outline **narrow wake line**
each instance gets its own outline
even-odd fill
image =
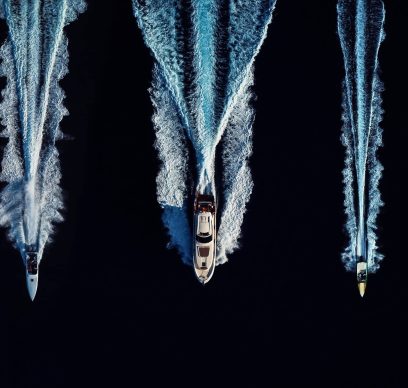
[[[376,155],[378,147],[382,145],[382,132],[380,124],[382,118],[381,95],[383,87],[378,75],[378,54],[381,43],[384,38],[384,32],[383,27],[385,14],[383,2],[379,0],[359,0],[352,2],[345,0],[339,0],[337,8],[338,14],[338,30],[345,63],[345,76],[343,92],[343,128],[342,141],[346,149],[345,168],[343,172],[345,188],[345,210],[347,218],[346,229],[349,236],[349,243],[343,254],[343,260],[347,270],[354,271],[356,267],[356,252],[362,252],[368,264],[368,272],[375,272],[379,267],[379,263],[383,257],[378,251],[377,243],[376,224],[378,214],[382,203],[379,187],[379,181],[381,177],[383,168]]]

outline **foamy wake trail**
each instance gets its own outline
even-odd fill
[[[222,151],[222,156],[224,168],[223,183],[223,188],[225,199],[224,207],[222,211],[217,243],[217,263],[221,264],[227,261],[227,255],[233,252],[238,246],[238,240],[240,236],[246,205],[250,198],[253,187],[253,183],[250,169],[248,163],[248,159],[252,151],[252,127],[254,119],[254,111],[250,104],[253,96],[251,92],[251,87],[253,83],[253,72],[251,71],[248,75],[245,85],[238,97],[224,134],[224,147]]]
[[[343,260],[347,270],[355,270],[356,260],[355,254],[356,248],[361,242],[358,238],[358,230],[364,231],[368,246],[367,253],[368,268],[369,272],[375,272],[379,266],[379,262],[383,257],[377,250],[376,220],[382,203],[379,188],[379,181],[381,177],[383,168],[377,158],[376,154],[378,147],[382,145],[382,132],[380,125],[382,117],[381,98],[382,84],[378,75],[378,54],[380,45],[384,37],[383,27],[385,14],[383,2],[379,0],[339,0],[337,8],[338,14],[338,30],[344,57],[345,69],[343,108],[343,128],[342,141],[346,148],[345,168],[343,172],[345,187],[345,210],[347,217],[346,229],[349,235],[349,243],[343,254]]]
[[[188,151],[185,133],[172,97],[158,66],[156,64],[153,74],[153,79],[151,91],[151,96],[154,107],[153,123],[156,130],[156,140],[155,144],[161,163],[160,171],[157,177],[157,189],[158,201],[164,210],[162,218],[165,226],[170,232],[171,240],[168,247],[174,247],[178,249],[185,263],[189,263],[191,259],[191,236],[188,219],[186,199],[187,195],[187,173]]]
[[[3,100],[0,105],[0,116],[5,129],[1,134],[9,140],[5,148],[2,163],[1,180],[7,183],[0,195],[0,225],[8,228],[8,236],[23,255],[27,245],[34,245],[38,250],[40,260],[45,245],[52,235],[55,223],[62,221],[61,211],[63,207],[62,191],[59,185],[61,177],[58,155],[55,142],[63,137],[59,129],[59,123],[67,112],[63,105],[64,93],[58,84],[67,72],[68,55],[66,38],[63,32],[64,26],[76,19],[77,15],[85,9],[84,0],[33,0],[19,1],[3,0],[0,4],[0,16],[5,19],[8,27],[8,37],[0,49],[1,67],[1,75],[6,77],[7,85],[2,92]]]
[[[170,234],[170,246],[177,247],[185,263],[191,263],[192,255],[191,228],[187,200],[194,192],[218,194],[221,188],[223,193],[216,197],[225,199],[224,203],[218,202],[218,208],[221,213],[218,236],[218,264],[225,262],[228,254],[237,248],[244,214],[252,189],[252,180],[248,164],[248,158],[252,150],[251,142],[254,113],[250,103],[252,96],[250,88],[253,82],[253,63],[265,37],[276,0],[254,0],[250,2],[242,0],[170,0],[164,8],[159,0],[133,0],[134,12],[146,44],[150,49],[156,62],[154,68],[151,95],[154,106],[153,122],[156,133],[156,147],[162,164],[157,180],[158,201],[164,210],[163,221]],[[222,139],[223,186],[215,188],[215,164],[216,148]],[[196,171],[189,171],[189,162],[196,165]],[[194,155],[188,155],[189,143],[194,151]],[[190,184],[195,181],[193,191]]]

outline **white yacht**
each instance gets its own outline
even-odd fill
[[[207,195],[197,194],[195,199],[194,208],[194,220],[193,227],[194,233],[193,252],[194,270],[198,279],[202,284],[206,284],[210,280],[214,273],[216,254],[216,203],[213,195]]]

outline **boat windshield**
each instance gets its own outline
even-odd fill
[[[367,278],[366,273],[366,271],[361,271],[357,273],[357,281],[360,282],[366,282]]]
[[[38,264],[37,259],[35,255],[28,255],[27,264],[27,271],[29,274],[36,275],[38,270]]]
[[[208,243],[212,241],[212,236],[205,236],[197,235],[196,237],[196,241],[202,243]]]

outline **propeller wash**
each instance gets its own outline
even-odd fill
[[[380,197],[379,182],[383,168],[377,158],[376,154],[378,147],[382,145],[382,131],[379,125],[382,119],[381,94],[383,87],[378,75],[378,57],[379,49],[384,37],[383,27],[385,14],[383,2],[379,0],[339,0],[337,8],[338,16],[338,31],[343,52],[345,67],[345,74],[343,98],[343,130],[342,141],[346,148],[345,168],[343,172],[345,187],[345,209],[347,217],[346,229],[349,235],[349,243],[343,255],[343,260],[347,270],[353,271],[357,270],[358,283],[366,283],[366,274],[374,272],[378,269],[382,256],[378,251],[376,229],[376,221],[382,202]]]
[[[216,149],[221,140],[222,177],[221,192],[222,203],[220,207],[221,214],[217,239],[217,265],[226,262],[228,254],[233,252],[237,247],[246,206],[252,192],[253,184],[247,160],[252,152],[252,127],[255,115],[251,104],[254,60],[266,36],[276,0],[169,0],[164,8],[159,0],[133,0],[134,13],[146,44],[150,49],[155,60],[151,91],[151,97],[154,107],[153,121],[156,134],[156,147],[162,164],[157,179],[158,201],[163,209],[163,221],[170,234],[170,247],[177,247],[184,262],[188,264],[192,262],[192,239],[188,209],[188,197],[192,185],[198,195],[216,195],[215,178],[215,165]],[[194,183],[191,184],[189,163],[196,166]]]
[[[55,142],[63,137],[59,129],[59,123],[67,112],[63,105],[64,93],[59,85],[59,81],[67,72],[68,55],[66,38],[63,31],[65,25],[76,19],[77,15],[85,10],[85,3],[81,0],[28,0],[22,1],[2,0],[0,4],[0,16],[5,19],[8,27],[8,37],[0,50],[1,66],[1,75],[6,77],[7,85],[2,92],[3,100],[0,106],[0,115],[4,128],[3,135],[9,139],[5,149],[2,164],[1,179],[7,183],[0,196],[0,225],[10,228],[8,236],[20,252],[28,271],[27,279],[34,284],[28,283],[31,298],[35,295],[38,273],[38,267],[45,245],[52,235],[55,223],[62,221],[61,211],[63,207],[61,189],[59,185],[61,176],[58,155]]]

